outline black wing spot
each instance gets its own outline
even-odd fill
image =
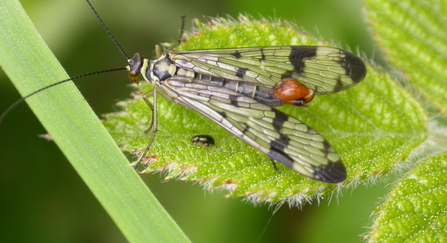
[[[349,52],[342,50],[340,51],[346,56],[338,61],[339,65],[345,69],[346,75],[350,76],[351,78],[354,82],[358,82],[362,80],[365,77],[367,72],[366,67],[364,63],[360,58],[353,54]]]
[[[273,124],[277,130],[277,128],[281,128],[286,121],[288,120],[289,116],[286,114],[275,109],[273,109],[271,110],[275,112],[275,117],[273,119]]]
[[[328,141],[326,139],[323,143],[325,151],[327,151],[332,147]]]
[[[282,151],[288,146],[291,139],[283,134],[281,134],[279,138],[271,141],[270,144],[271,148],[276,148],[278,150]]]
[[[242,58],[242,56],[237,50],[236,52],[231,54],[233,56],[237,59],[238,59]]]
[[[249,128],[251,127],[247,126],[249,125],[243,124],[244,130],[241,132],[245,134],[248,132],[249,132]]]
[[[266,59],[266,57],[263,51],[263,48],[260,49],[261,53],[261,59],[260,57],[259,62],[264,62]]]
[[[342,79],[338,79],[337,78],[336,83],[334,87],[334,90],[339,91],[337,90],[342,90],[344,87],[344,85],[342,81],[340,80]]]
[[[283,149],[279,149],[276,147],[271,147],[269,151],[266,155],[270,158],[281,163],[282,163],[288,167],[290,168],[292,167],[288,165],[293,163],[293,159],[288,155],[281,150]]]
[[[293,66],[294,67],[294,71],[298,73],[304,73],[305,61],[310,59],[316,56],[318,47],[306,46],[292,46],[291,48],[291,52],[289,56],[289,60]]]
[[[236,107],[239,107],[239,104],[237,100],[238,100],[238,96],[234,95],[229,95],[229,99],[232,105]]]
[[[314,178],[313,179],[324,182],[329,183],[338,183],[343,181],[346,179],[347,175],[346,169],[341,160],[338,161],[330,164],[324,167],[312,166]]]
[[[242,78],[243,78],[245,74],[248,70],[249,69],[243,68],[238,68],[237,73],[236,71],[236,76]]]

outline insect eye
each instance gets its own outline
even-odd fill
[[[127,71],[129,72],[129,76],[131,81],[131,83],[138,83],[139,81],[138,77],[140,73],[141,67],[142,69],[144,57],[141,54],[137,53],[136,52],[132,58],[128,60],[129,65],[127,67]]]

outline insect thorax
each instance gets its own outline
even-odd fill
[[[146,70],[146,77],[150,77],[150,80],[155,81],[160,81],[165,80],[175,75],[179,71],[177,66],[172,62],[168,56],[170,54],[165,54],[160,57],[160,58],[156,60],[150,61],[149,69]],[[185,72],[182,76],[194,77],[194,72],[188,71],[190,72]],[[142,73],[144,73],[144,70],[142,70]]]

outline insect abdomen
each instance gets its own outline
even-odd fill
[[[251,82],[233,80],[229,80],[221,77],[207,75],[196,73],[194,78],[189,79],[185,77],[184,80],[188,82],[203,84],[213,86],[224,88],[229,90],[234,91],[254,99],[268,106],[275,107],[284,105],[284,103],[276,98],[272,97],[271,93],[274,93],[274,89],[260,85],[255,84]],[[177,71],[177,73],[186,73],[186,71]]]

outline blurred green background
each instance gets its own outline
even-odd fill
[[[3,223],[0,232],[1,242],[125,242],[126,240],[55,145],[37,136],[46,132],[26,104],[22,104],[13,111],[0,126],[0,219]],[[284,205],[274,214],[274,208],[267,205],[254,206],[241,198],[226,199],[223,192],[207,192],[198,185],[176,181],[165,182],[160,175],[144,175],[143,179],[193,242],[359,242],[370,221],[370,214],[387,190],[384,181],[368,188],[361,186],[353,190],[343,190],[343,197],[335,197],[315,202],[300,209]],[[237,17],[240,12],[254,16],[275,17],[287,20],[305,28],[309,33],[365,53],[370,59],[373,55],[372,41],[361,16],[361,2],[356,0],[273,1],[269,0],[208,1],[200,0],[110,0],[106,1],[92,0],[93,4],[129,56],[138,51],[149,57],[153,56],[154,45],[162,42],[176,40],[180,24],[180,16],[187,15],[187,30],[191,30],[191,20],[195,18],[227,16]],[[83,0],[21,0],[22,4],[44,39],[67,71],[72,76],[114,67],[120,67],[127,64],[108,37]],[[130,91],[127,72],[100,75],[77,81],[78,87],[98,115],[117,110],[115,102],[128,98]],[[0,77],[0,110],[4,110],[20,96],[2,71]]]

